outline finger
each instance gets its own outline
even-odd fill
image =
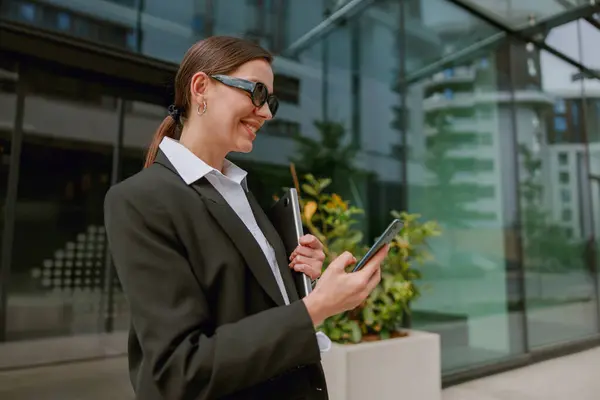
[[[381,263],[387,255],[389,250],[389,245],[386,244],[371,258],[361,270],[354,274],[365,275],[369,277],[373,275],[380,267]],[[370,278],[365,278],[368,279]]]
[[[353,264],[357,261],[355,257],[350,253],[350,252],[346,251],[332,261],[328,268],[332,268],[336,270],[345,270],[346,267]]]
[[[313,280],[314,280],[320,277],[321,273],[321,272],[320,268],[306,264],[297,264],[292,267],[295,271],[303,273],[309,277]]]
[[[379,283],[381,280],[381,268],[377,268],[376,272],[370,277],[366,288],[369,294],[370,293],[371,293]]]
[[[290,267],[292,267],[297,264],[309,264],[313,260],[312,258],[301,255],[297,255],[291,260],[290,265]]]
[[[308,258],[316,259],[320,259],[319,258],[322,253],[324,257],[324,255],[322,251],[318,250],[308,247],[302,246],[298,246],[293,252],[290,256],[290,260],[294,258],[295,256],[300,255],[304,256]]]
[[[290,268],[294,268],[297,265],[308,265],[312,270],[317,271],[321,271],[321,270],[323,263],[320,261],[313,258],[305,257],[306,256],[297,255],[289,264]]]
[[[313,235],[309,234],[300,237],[299,241],[300,245],[305,246],[307,246],[314,249],[322,249],[323,247],[322,243],[318,240],[318,238]]]

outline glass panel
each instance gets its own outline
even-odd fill
[[[463,52],[473,53],[480,46],[489,46],[491,41],[495,41],[504,36],[503,32],[482,21],[446,0],[408,0],[406,6],[406,36],[405,45],[409,56],[406,61],[407,77],[408,82],[429,77],[434,73],[428,69],[437,64],[450,63],[452,59],[460,57]]]
[[[364,11],[372,7],[372,1],[328,0],[308,0],[301,2],[289,0],[246,0],[250,3],[281,3],[276,19],[285,18],[281,21],[282,27],[278,31],[282,36],[282,48],[286,50],[295,49],[294,56],[301,52],[318,52],[319,45],[329,33],[344,27],[345,23],[356,18],[363,18]],[[389,2],[384,0],[376,3],[378,7],[388,7]],[[336,22],[329,18],[336,14]],[[392,25],[397,25],[397,21],[392,21]]]
[[[132,7],[135,0],[95,0],[81,1],[69,0],[50,2],[42,2],[31,0],[3,0],[1,4],[1,17],[19,22],[34,25],[46,29],[116,47],[123,49],[136,50],[136,33],[137,13]]]
[[[510,60],[513,53],[521,54],[516,61],[527,72],[527,59],[522,56],[525,50],[506,41],[497,41],[493,45],[472,46],[468,54],[452,63],[444,62],[444,68],[411,81],[407,89],[408,137],[409,152],[408,171],[408,209],[430,219],[437,219],[442,226],[443,234],[431,243],[435,259],[423,268],[423,296],[413,306],[413,324],[415,328],[439,332],[442,338],[442,361],[444,373],[500,360],[524,351],[520,284],[515,269],[519,260],[515,249],[514,216],[516,196],[514,181],[515,150],[512,145],[515,129],[513,110],[525,115],[538,103],[548,103],[548,98],[529,89],[533,78],[527,73],[512,77]],[[494,32],[480,21],[474,26],[472,17],[450,2],[422,1],[424,14],[421,18],[408,14],[407,25],[417,25],[419,30],[407,31],[408,65],[425,65],[447,56],[444,45],[450,37],[454,52],[474,43],[473,32]],[[413,35],[423,38],[430,37],[435,51],[429,55],[421,50],[423,46],[411,45]],[[511,77],[519,88],[516,104],[511,104]]]
[[[276,93],[287,93],[277,118],[266,126],[265,135],[259,136],[255,150],[247,157],[258,162],[275,164],[281,167],[278,177],[271,177],[274,184],[289,186],[291,182],[288,166],[290,161],[294,161],[300,175],[310,172],[316,176],[334,178],[330,189],[367,211],[367,218],[361,221],[367,243],[380,233],[389,222],[391,209],[402,209],[401,161],[398,156],[401,140],[395,121],[400,97],[394,87],[399,69],[398,46],[399,3],[391,0],[378,2],[338,26],[328,35],[318,38],[293,61],[288,58],[279,58],[275,61]],[[300,133],[299,140],[292,140],[293,133]],[[295,18],[297,24],[304,23],[301,18]],[[319,15],[314,7],[310,15]],[[301,3],[292,2],[296,7],[302,7]],[[279,187],[270,188],[279,193]]]
[[[600,20],[596,22],[596,26],[583,19],[579,21],[580,33],[581,61],[583,65],[600,75],[600,52],[596,51],[600,42],[600,29],[596,28],[600,26]],[[596,79],[585,79],[585,91],[593,96],[600,90],[600,80]],[[588,132],[589,142],[596,142],[600,141],[600,136],[598,133],[599,126]],[[590,105],[591,109],[589,110],[590,114],[595,114],[594,105]],[[584,76],[586,78],[590,77]]]
[[[121,152],[121,170],[120,179],[123,180],[140,171],[143,167],[146,152],[155,131],[166,116],[166,107],[142,101],[135,101],[131,100],[125,102],[123,145]],[[115,272],[110,293],[107,293],[108,309],[109,314],[112,319],[113,330],[129,330],[129,307],[123,294],[118,278]]]
[[[542,1],[538,0],[460,0],[461,2],[474,7],[484,12],[493,18],[509,26],[516,28],[522,27],[533,22],[540,22],[545,19],[581,6],[585,6],[590,4],[589,0],[546,0]]]
[[[580,71],[542,50],[540,57],[541,90],[553,98],[553,103],[528,116],[521,122],[532,127],[533,134],[529,134],[524,130],[519,130],[521,212],[523,231],[523,252],[526,275],[527,308],[529,343],[532,348],[582,338],[598,332],[598,319],[595,287],[590,262],[586,255],[586,242],[592,233],[591,202],[592,196],[587,173],[584,116],[582,102],[582,82],[571,79]]]
[[[576,20],[554,28],[550,30],[545,39],[546,44],[562,53],[563,54],[578,62],[582,63],[582,54],[580,46],[580,22]],[[573,80],[577,78],[577,71],[573,71],[573,76],[569,77],[563,75],[563,79],[569,78]]]
[[[178,62],[182,59],[183,55],[194,42],[205,35],[209,18],[206,13],[208,0],[179,2],[175,8],[172,3],[159,0],[147,0],[143,2],[140,39],[141,46],[138,50],[147,55],[169,61]]]
[[[600,285],[600,186],[600,79],[592,78],[583,74],[579,81],[582,82],[584,97],[583,101],[585,113],[585,119],[580,113],[581,121],[585,121],[586,136],[588,143],[588,159],[590,194],[590,211],[585,217],[589,220],[593,220],[593,233],[595,237],[595,255],[589,257],[597,274],[596,279],[596,296]],[[600,30],[593,26],[588,21],[580,20],[581,34],[582,60],[584,65],[600,73],[600,55],[595,50],[600,39]]]
[[[0,244],[2,242],[5,220],[4,220],[9,168],[11,157],[11,149],[12,137],[14,130],[15,119],[17,104],[17,97],[16,93],[19,76],[17,72],[17,63],[6,53],[0,52],[0,208],[2,211],[2,218],[0,218]],[[3,290],[9,283],[8,281],[0,282],[0,290]],[[0,318],[4,319],[4,307],[0,303]],[[0,258],[2,254],[2,250],[0,247]],[[4,321],[0,321],[0,326],[2,326]],[[2,272],[1,276],[6,277]]]
[[[121,159],[122,163],[120,180],[124,179],[138,172],[143,168],[146,152],[154,134],[157,129],[167,115],[167,108],[161,105],[154,104],[144,101],[127,101],[125,109],[124,130],[122,155]]]
[[[102,85],[91,80],[80,80],[49,68],[32,71],[26,76],[28,91],[25,103],[24,132],[17,203],[10,290],[8,294],[8,309],[7,338],[13,340],[49,336],[97,332],[102,330],[99,312],[102,293],[106,250],[103,223],[103,206],[104,196],[110,184],[113,144],[116,138],[117,120],[117,100],[105,92]]]

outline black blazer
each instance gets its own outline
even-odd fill
[[[159,152],[156,163],[110,188],[105,198],[105,224],[114,264],[131,309],[131,326],[128,345],[130,378],[138,400],[218,399],[328,399],[314,327],[303,302],[299,300],[281,239],[252,195],[248,194],[257,222],[274,248],[291,304],[286,307],[266,258],[252,235],[223,198],[205,178],[189,186],[179,176],[164,154]]]

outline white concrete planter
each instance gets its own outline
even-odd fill
[[[405,337],[380,341],[346,345],[334,344],[330,351],[322,354],[322,364],[325,372],[330,400],[362,400],[366,399],[387,400],[407,399],[424,400],[441,400],[441,368],[440,337],[436,334],[418,331],[408,331],[409,335]]]

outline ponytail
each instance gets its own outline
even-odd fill
[[[144,169],[145,168],[149,167],[154,161],[157,155],[159,148],[159,146],[162,141],[164,137],[176,138],[178,131],[176,122],[172,116],[168,115],[163,121],[157,130],[154,135],[151,143],[148,149],[144,165]]]

